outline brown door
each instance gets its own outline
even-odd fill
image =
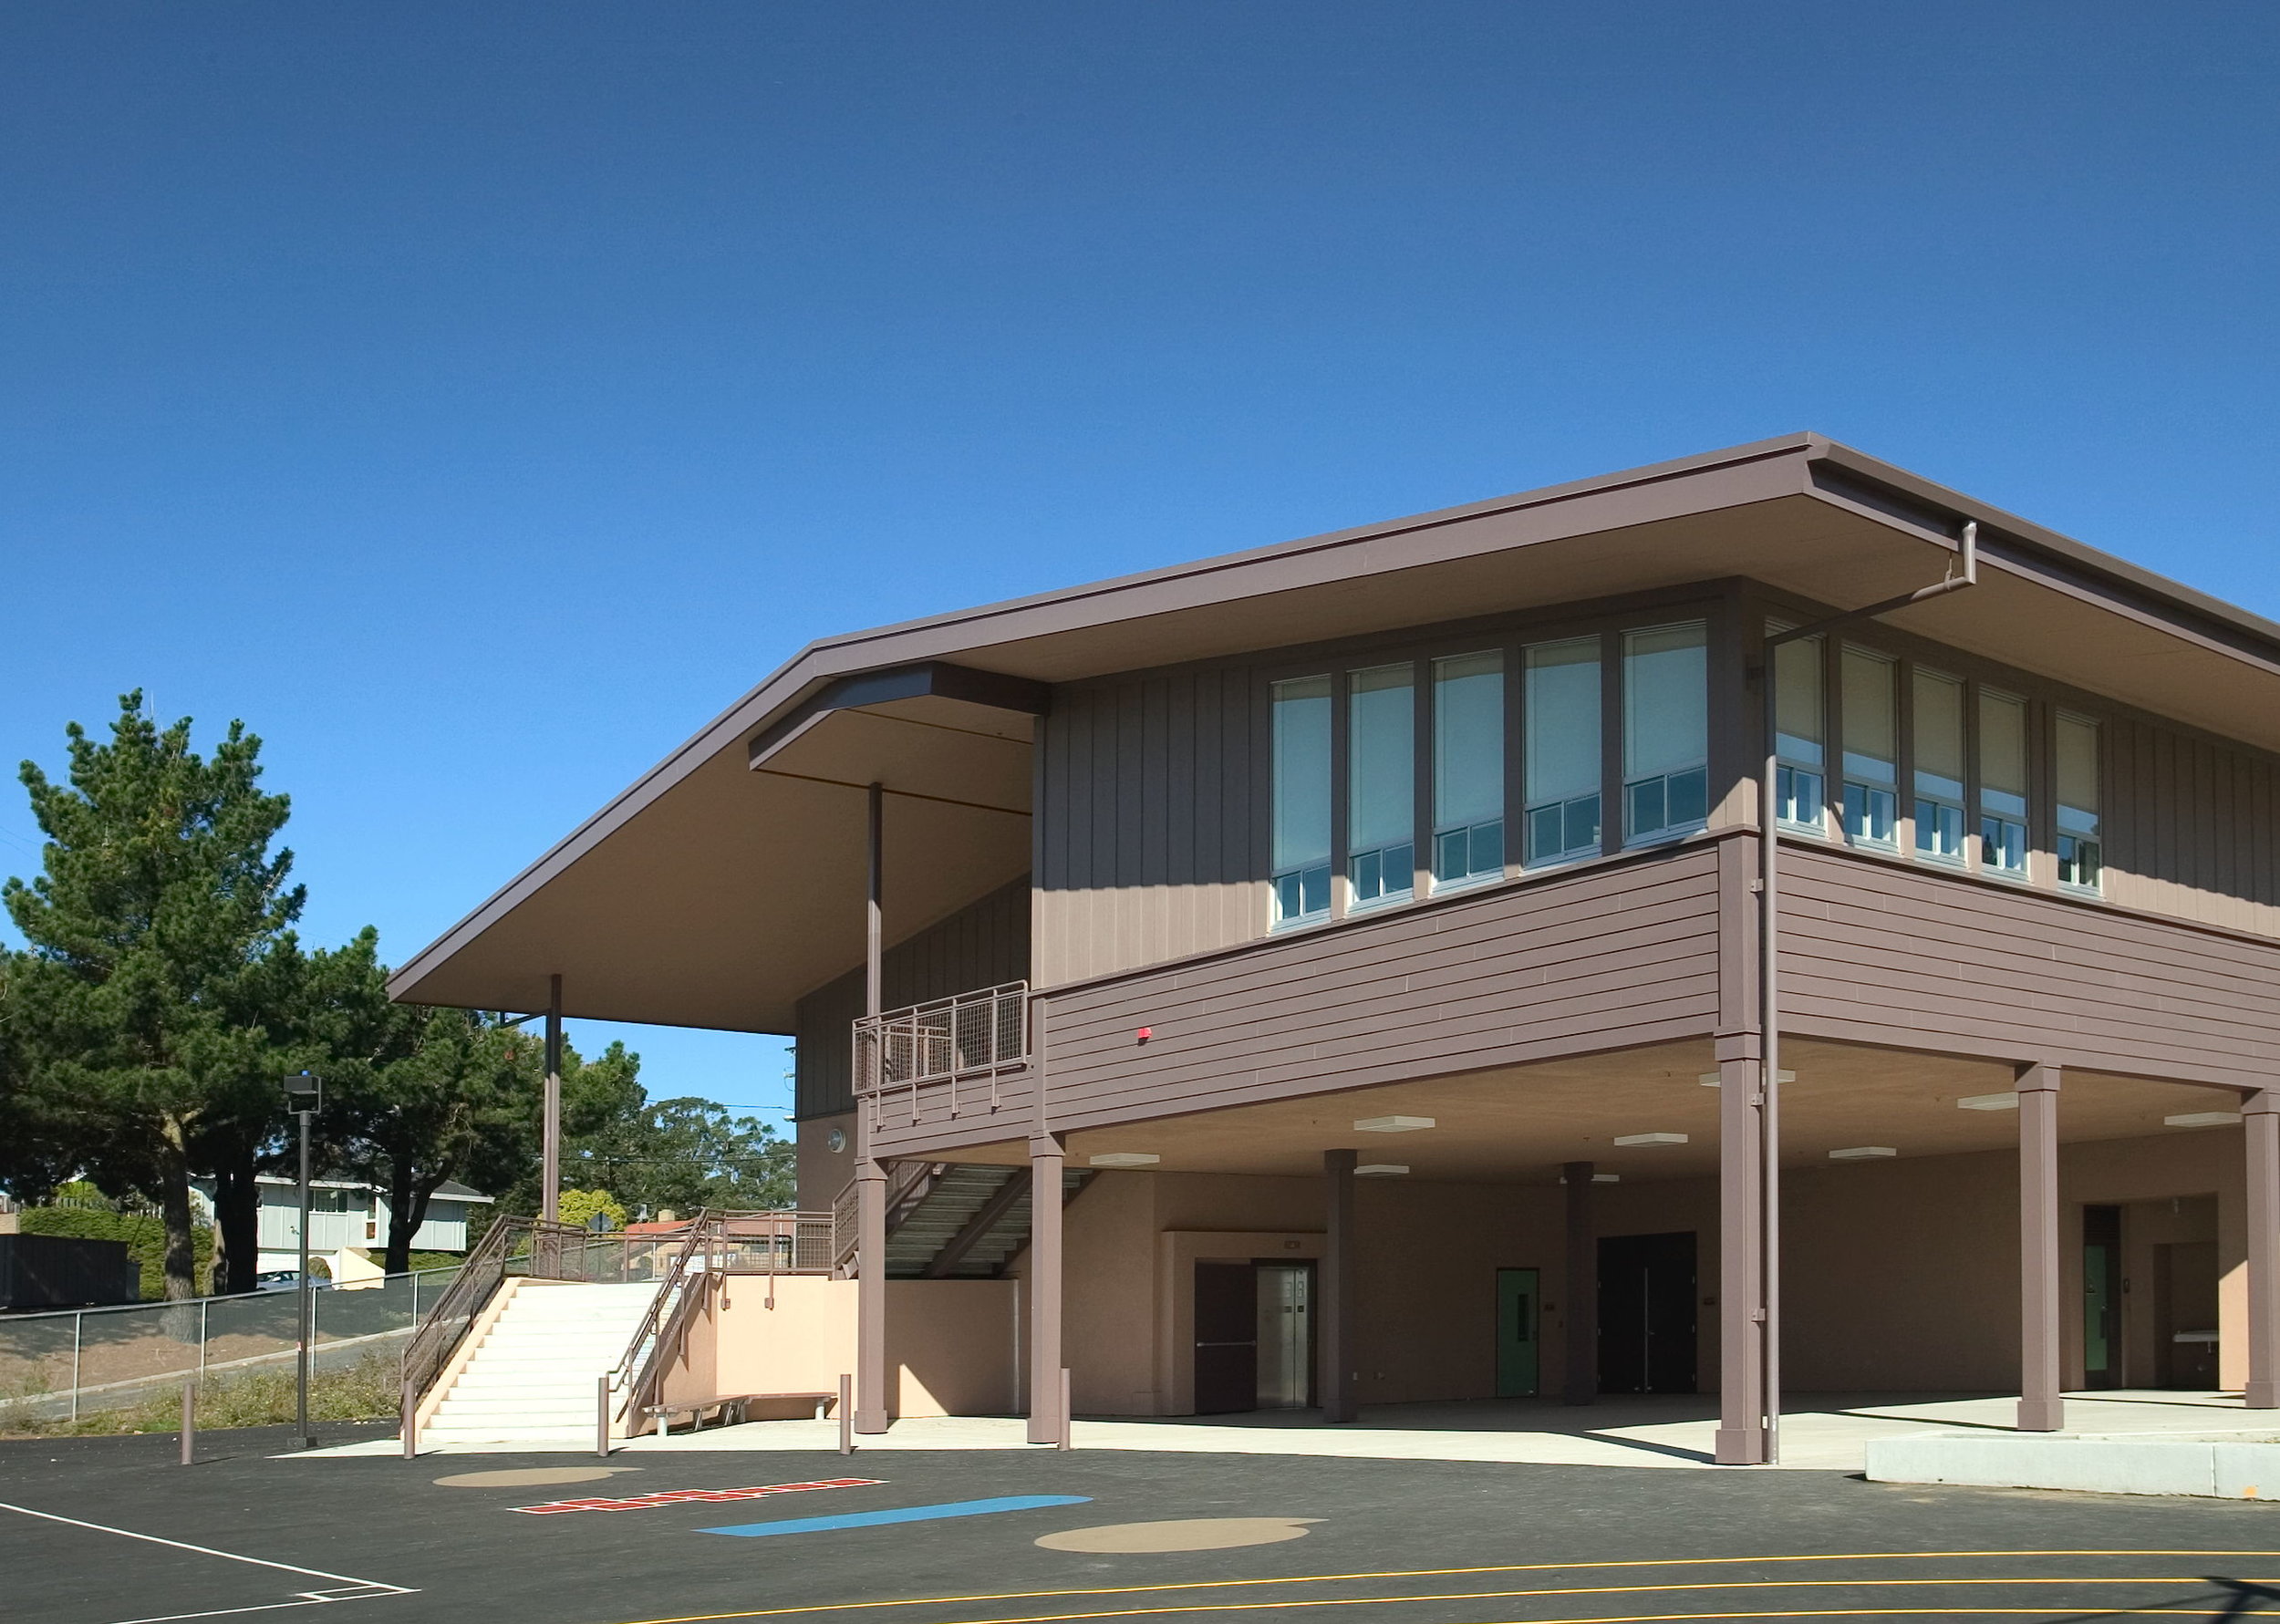
[[[2215,1242],[2197,1241],[2161,1245],[2154,1247],[2156,1298],[2157,1370],[2160,1387],[2175,1390],[2214,1390],[2217,1382],[2217,1348],[2218,1266]]]
[[[1219,1413],[1251,1411],[1257,1407],[1259,1366],[1257,1271],[1251,1263],[1198,1262],[1196,1267],[1194,1328],[1194,1387],[1196,1413]]]

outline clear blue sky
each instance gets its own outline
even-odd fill
[[[811,636],[1813,427],[2275,616],[2280,10],[2270,4],[1904,4],[1827,8],[1494,3],[907,3],[200,5],[21,0],[0,15],[0,530],[6,631],[0,758],[58,762],[65,720],[99,721],[130,686],[211,731],[241,716],[264,738],[320,941],[376,923],[390,959],[406,957]],[[784,1100],[776,1042],[638,1029],[652,1088],[758,1106]],[[0,798],[0,870],[36,863],[31,821],[15,791]]]

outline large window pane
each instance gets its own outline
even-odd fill
[[[1917,667],[1912,679],[1915,853],[1920,857],[1958,864],[1964,861],[1965,796],[1964,686],[1959,678]]]
[[[1349,872],[1353,903],[1365,904],[1413,894],[1414,859],[1415,772],[1414,667],[1405,663],[1352,672],[1349,688]]]
[[[2024,699],[1984,688],[1979,693],[1978,719],[1979,808],[1983,868],[2013,878],[2026,874],[2027,787],[2026,710]]]
[[[1707,691],[1706,687],[1706,626],[1699,622],[1627,633],[1623,640],[1624,787],[1626,838],[1637,839],[1698,825],[1706,820]]]
[[[1446,884],[1502,873],[1505,859],[1504,818],[1505,711],[1503,656],[1492,651],[1435,661],[1434,821],[1433,874],[1436,882]]]
[[[1817,636],[1777,645],[1772,654],[1776,688],[1776,808],[1781,822],[1819,831],[1823,825],[1825,797],[1825,746],[1824,643]],[[1788,629],[1777,624],[1768,626],[1770,633]]]
[[[2058,880],[2061,884],[2090,890],[2099,887],[2102,865],[2099,818],[2099,739],[2097,722],[2060,712],[2055,727]]]
[[[1332,794],[1331,770],[1332,678],[1323,676],[1275,683],[1272,691],[1272,874],[1276,924],[1327,915],[1330,906]]]
[[[1896,845],[1898,786],[1897,769],[1897,662],[1871,650],[1845,646],[1840,654],[1840,685],[1843,739],[1843,814],[1847,837],[1855,843],[1889,848]]]
[[[1550,863],[1595,853],[1601,845],[1601,651],[1599,638],[1588,637],[1532,646],[1524,652],[1524,729],[1525,863]]]

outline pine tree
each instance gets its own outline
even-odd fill
[[[28,945],[8,975],[14,1031],[38,1106],[66,1123],[106,1187],[134,1186],[159,1205],[166,1230],[165,1280],[170,1299],[194,1295],[191,1181],[202,1140],[228,1123],[275,1123],[280,1057],[264,1020],[275,1011],[278,946],[304,905],[304,889],[287,885],[292,853],[269,848],[289,816],[289,798],[260,790],[259,741],[234,720],[209,759],[192,750],[189,718],[162,729],[143,714],[140,692],[123,696],[107,743],[95,741],[78,723],[68,727],[68,783],[56,784],[31,760],[20,771],[45,840],[43,873],[28,884],[11,878],[0,895]]]

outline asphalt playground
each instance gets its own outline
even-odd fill
[[[280,1457],[281,1433],[207,1433],[197,1464],[180,1466],[171,1436],[0,1443],[0,1614],[14,1624],[134,1624],[326,1609],[337,1624],[721,1624],[735,1619],[874,1624],[1042,1624],[1058,1619],[1352,1621],[1355,1624],[1663,1624],[1674,1619],[2228,1618],[2280,1611],[2280,1514],[2270,1505],[1873,1484],[1835,1471],[1643,1472],[1590,1466],[1071,1451],[575,1456]]]

